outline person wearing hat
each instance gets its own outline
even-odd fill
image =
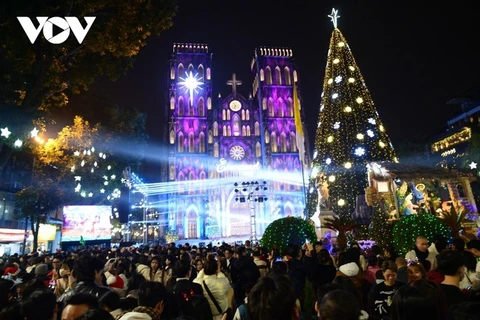
[[[45,284],[46,288],[48,288],[51,279],[47,276],[48,272],[49,272],[48,267],[46,264],[38,264],[35,268],[34,270],[35,278],[38,278],[42,280]]]

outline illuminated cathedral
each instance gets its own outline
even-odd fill
[[[226,98],[215,95],[211,79],[216,76],[212,66],[212,54],[206,44],[177,43],[173,45],[168,82],[169,86],[167,108],[168,130],[165,134],[168,142],[168,162],[163,171],[163,181],[169,181],[170,191],[166,196],[169,230],[174,230],[180,239],[217,239],[231,237],[260,238],[270,221],[287,216],[303,217],[305,205],[305,184],[308,165],[308,138],[304,139],[303,145],[299,145],[297,135],[303,134],[301,117],[295,124],[295,106],[302,116],[301,97],[295,100],[294,87],[299,87],[299,76],[296,70],[292,50],[288,48],[256,48],[250,66],[253,79],[251,96],[245,97],[237,93],[237,87],[243,83],[234,76],[226,82],[233,90]]]

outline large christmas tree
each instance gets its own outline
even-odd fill
[[[373,161],[397,161],[393,147],[380,118],[365,82],[346,40],[337,26],[338,12],[334,8],[330,16],[335,27],[331,37],[327,60],[317,131],[316,130],[314,157],[312,167],[312,176],[321,196],[320,203],[324,206],[343,216],[349,216],[354,212],[357,206],[357,196],[365,193],[367,185],[367,176],[366,163]]]

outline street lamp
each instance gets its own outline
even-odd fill
[[[257,181],[248,181],[246,182],[238,183],[234,183],[235,188],[234,190],[236,194],[235,199],[237,202],[244,203],[248,202],[250,213],[250,239],[252,243],[258,242],[256,230],[256,203],[263,203],[269,199],[265,196],[265,191],[267,191],[267,182],[263,180],[262,184]]]

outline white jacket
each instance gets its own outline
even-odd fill
[[[227,310],[229,305],[227,297],[227,293],[231,288],[230,282],[226,276],[221,272],[215,275],[205,275],[203,268],[197,275],[197,277],[192,281],[201,285],[202,285],[204,295],[209,302],[213,317],[218,316]],[[221,309],[223,311],[219,312],[217,308],[211,299],[203,283],[204,281],[208,287]]]

